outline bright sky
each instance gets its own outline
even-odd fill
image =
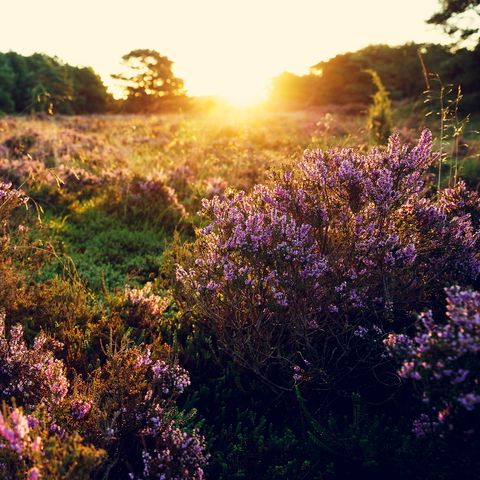
[[[0,51],[13,50],[23,54],[38,52],[56,55],[71,64],[92,66],[108,85],[112,84],[109,74],[120,71],[120,57],[135,48],[152,48],[173,60],[175,73],[184,79],[188,91],[194,95],[219,95],[241,103],[256,100],[264,93],[271,78],[286,70],[296,73],[306,73],[310,66],[339,53],[356,50],[373,43],[401,44],[407,41],[445,41],[441,33],[423,22],[438,8],[439,0],[134,0],[0,0]]]

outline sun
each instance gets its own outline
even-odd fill
[[[242,69],[230,69],[226,68],[216,72],[216,75],[206,75],[193,72],[189,75],[185,75],[186,87],[189,94],[193,96],[210,96],[218,98],[235,107],[243,108],[255,106],[265,101],[267,97],[270,80],[267,75],[257,76],[251,67]]]
[[[245,85],[243,88],[237,88],[225,93],[221,95],[226,101],[236,107],[240,107],[241,108],[254,106],[259,104],[266,100],[267,92],[267,87],[263,88],[259,86],[255,86],[252,88],[248,88],[247,89]]]

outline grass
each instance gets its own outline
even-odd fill
[[[158,275],[158,271],[162,263],[162,255],[168,243],[168,238],[164,231],[151,229],[146,226],[141,228],[129,224],[120,220],[116,217],[93,207],[67,217],[60,218],[47,211],[45,215],[44,224],[58,250],[70,257],[80,278],[93,290],[99,291],[106,287],[110,290],[123,287],[126,283],[131,284],[142,283],[149,279]],[[63,267],[58,261],[49,264],[40,275],[44,277],[49,277],[60,272]]]

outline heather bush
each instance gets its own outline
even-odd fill
[[[438,322],[434,318],[431,310],[420,314],[416,335],[412,337],[404,334],[392,334],[383,341],[390,353],[402,363],[398,374],[404,379],[414,383],[422,401],[424,411],[414,420],[414,431],[418,438],[440,433],[444,434],[454,429],[464,434],[472,435],[478,422],[478,413],[477,408],[480,404],[480,373],[479,364],[480,342],[480,293],[469,290],[462,290],[458,287],[453,287],[446,290],[447,296],[446,315],[444,321]]]
[[[114,212],[128,218],[129,222],[144,224],[147,223],[160,225],[168,230],[174,229],[186,214],[184,207],[178,200],[175,191],[169,187],[160,175],[150,177],[130,176],[126,182],[118,183],[108,199],[106,206],[108,211]]]
[[[432,304],[445,284],[475,282],[479,272],[478,198],[460,183],[452,190],[435,194],[424,181],[427,171],[438,158],[432,151],[432,133],[424,131],[417,145],[412,150],[401,144],[398,135],[391,136],[387,149],[374,149],[366,155],[351,149],[306,151],[303,160],[296,169],[274,177],[270,185],[257,186],[249,195],[241,192],[204,202],[204,214],[211,223],[198,233],[197,239],[177,270],[181,299],[199,321],[211,331],[221,347],[237,361],[277,388],[291,388],[292,384],[311,382],[319,388],[331,388],[366,372],[381,363],[381,337],[385,329],[399,328],[411,323],[410,312]],[[467,203],[449,201],[455,197],[471,198]]]
[[[25,342],[22,325],[15,325],[11,330],[8,338],[5,331],[5,314],[0,312],[0,389],[3,399],[15,398],[18,403],[32,410],[36,405],[43,404],[49,406],[55,405],[64,399],[68,390],[68,381],[65,374],[65,367],[63,363],[54,357],[52,348],[58,348],[62,346],[42,334],[36,337],[33,345],[30,349]]]
[[[132,326],[146,329],[155,327],[155,324],[159,322],[161,316],[169,306],[172,300],[170,296],[161,296],[152,292],[153,286],[151,282],[147,282],[142,288],[134,288],[127,286],[124,293],[124,302],[122,306],[122,312],[125,317],[127,322]]]
[[[124,344],[117,349],[111,351],[107,362],[93,372],[90,380],[85,384],[80,383],[76,392],[84,392],[81,404],[76,398],[72,403],[71,409],[78,420],[78,428],[85,438],[110,453],[105,467],[111,474],[130,471],[130,478],[160,478],[203,479],[203,467],[207,462],[208,457],[204,439],[194,427],[188,428],[192,421],[191,416],[183,414],[177,410],[175,403],[178,397],[190,383],[188,373],[168,358],[168,349],[163,351],[163,358],[156,358],[148,348],[130,347]]]
[[[19,408],[8,408],[4,406],[3,411],[0,415],[0,476],[6,480],[37,480],[41,479],[76,480],[82,480],[90,477],[104,458],[105,452],[83,443],[82,438],[77,434],[58,433],[52,428],[52,424],[45,412],[41,410],[34,415],[27,415]]]
[[[188,373],[173,361],[172,353],[167,346],[156,346],[152,355],[150,348],[129,347],[124,343],[118,348],[111,347],[104,351],[105,362],[83,378],[75,374],[72,383],[68,381],[64,362],[55,358],[53,352],[60,345],[42,334],[36,337],[31,348],[24,340],[22,326],[14,325],[7,339],[4,332],[4,316],[2,316],[0,346],[0,388],[4,399],[23,406],[29,413],[44,408],[49,431],[65,442],[49,443],[50,447],[55,449],[55,455],[63,458],[87,455],[86,465],[80,464],[74,468],[86,471],[90,453],[98,460],[102,458],[102,467],[95,461],[91,466],[107,474],[111,469],[119,475],[129,471],[133,478],[156,478],[163,474],[168,478],[203,479],[203,467],[207,461],[205,441],[194,426],[193,413],[187,414],[177,409],[176,400],[190,384]],[[42,473],[45,469],[39,462],[27,459],[27,466],[37,466]],[[93,447],[82,447],[80,433]],[[18,459],[13,458],[13,467],[16,472]],[[96,334],[92,332],[84,340]],[[69,361],[70,367],[76,363]]]

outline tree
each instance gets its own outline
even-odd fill
[[[54,57],[36,53],[30,56],[23,56],[15,52],[0,53],[0,112],[7,113],[26,113],[36,111],[67,114],[102,113],[106,111],[111,103],[111,97],[101,79],[91,68],[71,66]]]
[[[447,34],[451,35],[458,41],[464,41],[469,40],[478,43],[480,39],[480,0],[441,0],[441,10],[433,15],[428,21],[428,23],[443,26]]]
[[[155,111],[172,108],[181,99],[185,98],[183,80],[175,76],[172,70],[173,62],[167,57],[154,50],[144,49],[138,49],[130,52],[122,57],[122,61],[126,69],[126,73],[111,76],[122,83],[127,94],[126,105],[128,110],[136,112]]]
[[[71,101],[73,97],[73,82],[69,75],[68,68],[65,64],[61,63],[59,59],[42,54],[36,53],[26,59],[28,59],[28,68],[31,72],[35,72],[33,84],[31,90],[31,110],[53,113],[70,114],[75,113],[72,108]]]
[[[12,91],[14,87],[15,76],[5,55],[0,53],[0,113],[9,113],[13,112],[15,108],[15,104],[12,95]]]
[[[69,66],[70,75],[73,80],[73,93],[72,106],[75,113],[80,114],[102,112],[106,111],[108,106],[111,101],[111,97],[101,79],[92,68],[87,67],[81,68]]]

